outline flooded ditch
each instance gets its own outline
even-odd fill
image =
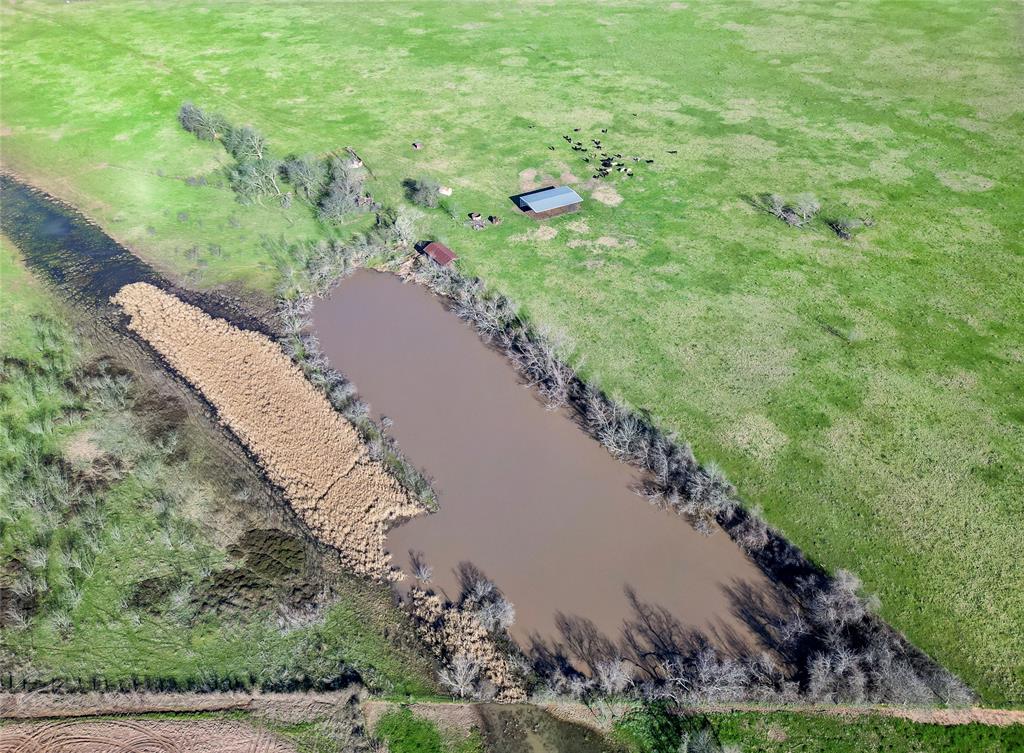
[[[765,577],[723,533],[705,538],[677,515],[647,505],[631,490],[640,479],[636,470],[615,460],[564,413],[549,411],[521,381],[504,356],[488,347],[432,293],[393,275],[361,270],[341,283],[314,308],[313,321],[324,354],[355,383],[377,417],[387,416],[393,423],[390,431],[408,456],[427,471],[439,496],[440,512],[407,521],[387,535],[394,562],[410,572],[414,551],[433,568],[432,586],[456,601],[460,591],[460,573],[467,562],[493,580],[517,609],[511,633],[524,648],[538,640],[563,646],[604,641],[619,644],[627,621],[642,633],[655,616],[669,633],[698,629],[723,646],[756,645],[745,624],[735,616],[729,592],[740,587],[767,594],[772,588]]]

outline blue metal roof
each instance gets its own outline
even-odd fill
[[[560,186],[537,192],[526,196],[522,196],[521,200],[534,212],[542,212],[563,207],[569,205],[582,202],[581,197],[572,189],[566,186]]]

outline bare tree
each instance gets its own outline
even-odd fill
[[[394,242],[398,248],[405,249],[411,248],[417,238],[418,225],[423,216],[420,212],[405,206],[400,206],[397,211],[392,225]]]
[[[440,195],[440,184],[435,180],[428,178],[422,178],[418,179],[408,179],[403,182],[408,199],[418,205],[429,208],[434,208],[438,206]]]
[[[628,663],[619,658],[598,661],[596,668],[596,678],[599,688],[608,696],[619,696],[632,684],[632,677]]]
[[[311,155],[296,157],[286,160],[282,165],[282,170],[288,182],[292,184],[300,195],[308,201],[314,203],[318,201],[326,186],[328,178],[327,166],[323,160]]]
[[[327,193],[321,198],[318,215],[323,221],[334,222],[342,220],[350,214],[364,210],[367,206],[363,199],[364,178],[360,171],[350,167],[342,160],[334,157],[331,161],[331,180],[327,188]]]
[[[230,128],[223,138],[224,146],[234,158],[240,162],[261,160],[266,156],[267,144],[265,137],[254,129],[248,126]]]
[[[515,610],[513,605],[500,594],[494,600],[484,604],[476,610],[475,615],[480,622],[488,631],[492,632],[508,630],[515,622]]]
[[[279,163],[269,158],[260,158],[255,160],[238,163],[229,173],[229,178],[232,188],[243,202],[252,202],[261,203],[261,199],[265,196],[282,196],[278,180]]]
[[[222,137],[230,128],[223,116],[215,113],[208,113],[187,101],[181,105],[178,116],[179,122],[183,129],[193,134],[197,139],[211,141]]]
[[[433,570],[431,566],[426,562],[424,553],[421,551],[410,550],[410,562],[413,576],[419,582],[424,585],[429,584],[432,578]]]
[[[450,690],[454,696],[461,698],[471,697],[475,694],[477,682],[479,678],[479,666],[468,654],[460,653],[454,657],[449,666],[442,669],[439,674],[439,678],[442,684]]]

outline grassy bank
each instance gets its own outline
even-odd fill
[[[76,313],[65,309],[23,268],[13,247],[4,239],[0,253],[4,303],[0,408],[4,429],[0,441],[0,586],[3,590],[1,674],[5,686],[59,681],[72,688],[137,687],[308,686],[343,678],[350,667],[382,691],[423,693],[432,690],[431,666],[402,635],[408,632],[386,589],[341,573],[311,548],[234,456],[218,445],[226,441],[189,414],[183,398],[100,352],[71,329]],[[308,612],[310,603],[326,603],[322,612]]]
[[[676,753],[683,738],[688,735],[692,740],[706,735],[723,746],[734,745],[744,753],[785,753],[792,751],[811,753],[912,753],[928,751],[951,753],[1009,753],[1024,745],[1024,727],[997,728],[972,725],[945,727],[871,715],[846,718],[785,712],[713,714],[685,718],[665,715],[653,708],[626,716],[616,724],[612,737],[634,753]]]
[[[836,8],[826,4],[784,9],[769,3],[692,4],[677,9],[634,3],[537,5],[515,12],[499,4],[396,3],[365,10],[357,5],[204,6],[189,2],[168,6],[24,3],[3,8],[4,162],[81,208],[146,258],[194,283],[272,287],[274,263],[264,238],[296,241],[341,231],[319,225],[306,207],[238,206],[219,170],[229,158],[177,129],[176,109],[186,98],[264,130],[280,155],[355,146],[377,176],[370,189],[388,203],[400,197],[402,179],[427,175],[455,188],[451,211],[503,215],[505,223],[476,234],[438,209],[430,215],[433,233],[457,250],[464,265],[519,302],[538,322],[564,334],[590,377],[692,441],[699,458],[717,460],[748,500],[826,567],[854,569],[882,599],[885,617],[996,703],[1024,700],[1023,562],[1015,555],[1024,463],[1018,400],[1024,337],[1014,299],[1021,280],[1019,146],[1024,127],[1015,85],[1022,68],[1012,32],[1021,22],[1017,5],[905,3]],[[603,204],[587,189],[584,214],[552,221],[546,234],[513,213],[506,197],[521,190],[520,174],[588,179],[592,169],[560,138],[566,133],[655,161],[604,180]],[[842,242],[821,223],[799,231],[750,206],[741,197],[762,192],[817,195],[824,216],[867,217],[874,224]]]

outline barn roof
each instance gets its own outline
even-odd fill
[[[423,248],[423,252],[441,266],[447,266],[458,256],[446,246],[435,241],[428,244]]]
[[[583,202],[582,198],[572,189],[567,186],[559,186],[531,193],[527,195],[521,196],[521,201],[533,212],[543,212]]]

